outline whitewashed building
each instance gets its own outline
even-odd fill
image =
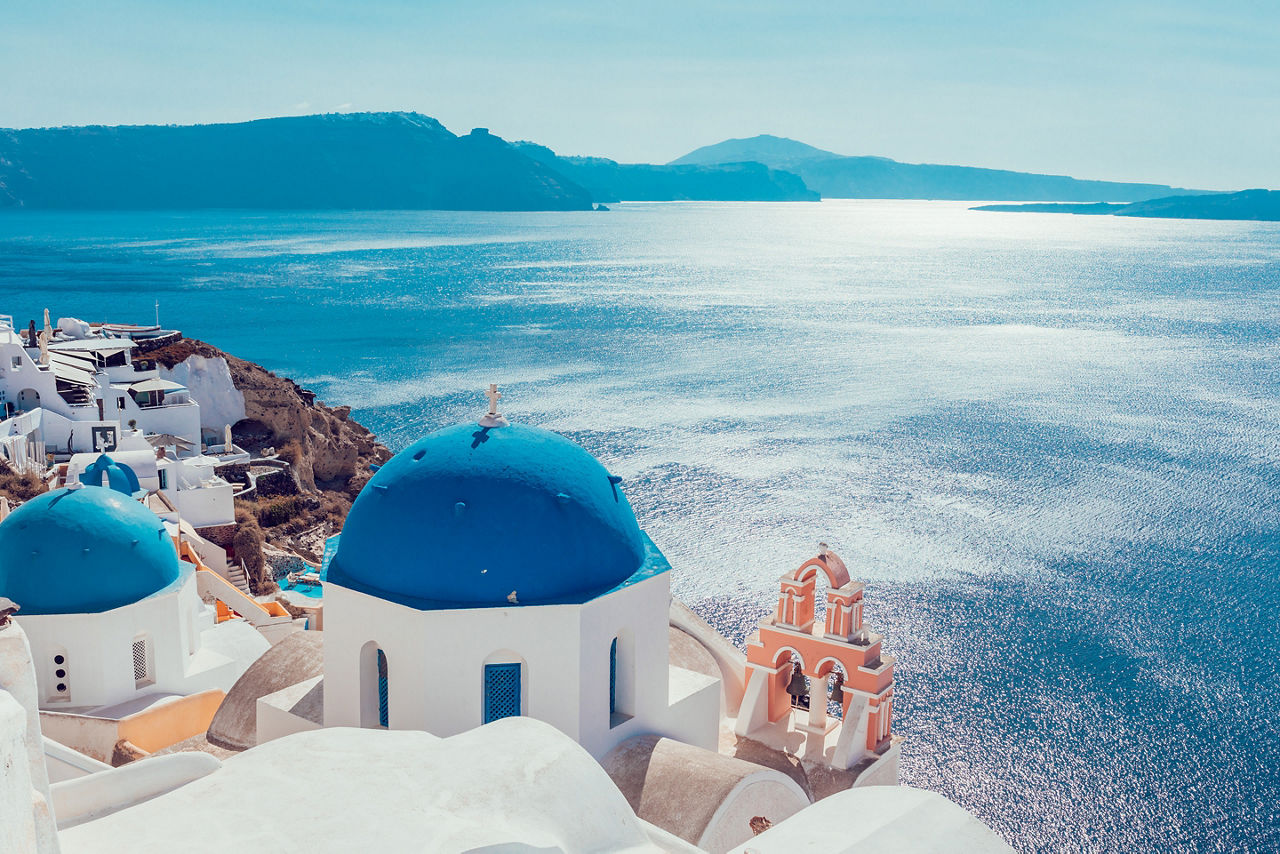
[[[437,431],[398,454],[377,472],[351,509],[325,584],[325,725],[418,729],[447,737],[504,717],[522,715],[549,722],[598,757],[637,734],[659,734],[714,751],[719,719],[719,680],[670,665],[668,656],[669,564],[639,527],[617,479],[584,449],[548,430],[509,424],[493,410],[483,421]]]
[[[75,337],[49,327],[47,313],[44,330],[35,331],[34,324],[24,332],[15,328],[12,316],[0,315],[0,452],[9,455],[4,437],[21,436],[26,444],[61,458],[80,452],[113,451],[123,429],[136,427],[146,434],[169,434],[198,448],[202,438],[200,408],[183,384],[162,377],[156,364],[131,358],[135,344],[129,338],[101,336]],[[59,325],[81,336],[83,324],[59,321]]]
[[[270,644],[246,621],[216,622],[216,610],[200,600],[193,564],[179,560],[171,533],[156,515],[130,496],[106,486],[87,486],[77,489],[58,489],[26,502],[0,523],[0,594],[22,607],[18,618],[29,638],[35,663],[40,707],[53,710],[97,709],[127,703],[145,695],[183,695],[214,688],[225,691]]]
[[[220,460],[199,454],[180,456],[172,445],[155,447],[144,438],[140,430],[126,430],[109,456],[114,462],[125,465],[134,472],[143,491],[162,493],[174,507],[179,515],[197,529],[234,524],[235,486],[216,473]],[[100,453],[79,453],[69,458],[64,484],[77,489],[86,475],[101,457]]]

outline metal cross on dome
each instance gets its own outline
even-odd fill
[[[488,413],[489,416],[496,416],[499,414],[497,410],[497,402],[503,396],[498,390],[497,384],[491,383],[486,394],[489,400],[490,405]]]

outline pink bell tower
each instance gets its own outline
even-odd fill
[[[863,625],[864,583],[852,581],[842,559],[822,543],[818,554],[782,577],[776,611],[761,621],[755,634],[748,640],[744,699],[734,728],[737,735],[787,747],[804,761],[859,772],[858,783],[873,776],[876,783],[897,782],[897,760],[901,738],[892,734],[893,678],[894,657],[881,652],[882,636]],[[828,581],[824,624],[816,623],[816,585],[819,572]],[[829,713],[827,683],[837,673],[829,700],[840,709],[838,716]],[[795,732],[804,736],[799,749],[793,749]],[[807,687],[801,675],[809,677]]]

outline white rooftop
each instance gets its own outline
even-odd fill
[[[155,852],[271,854],[282,851],[352,852],[471,851],[693,852],[697,850],[639,820],[603,770],[585,750],[549,725],[524,717],[507,719],[443,740],[421,731],[330,728],[283,737],[229,759],[207,776],[132,807],[60,832],[62,854],[106,854],[110,852]],[[112,771],[123,783],[126,773],[161,775],[169,756],[143,760]]]

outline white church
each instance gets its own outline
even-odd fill
[[[418,729],[447,737],[506,716],[525,715],[548,722],[599,757],[635,734],[657,733],[714,751],[718,733],[719,687],[713,678],[672,667],[668,660],[669,563],[639,527],[618,481],[592,455],[556,433],[508,423],[493,411],[481,421],[435,432],[395,456],[377,472],[352,507],[326,578],[324,643],[325,725]]]
[[[82,485],[50,491],[20,506],[0,526],[0,594],[20,605],[22,623],[32,647],[42,709],[105,712],[124,703],[137,709],[139,699],[181,696],[212,688],[228,691],[241,674],[271,645],[245,621],[216,622],[215,610],[200,599],[192,564],[179,560],[167,525],[129,493],[137,490],[137,480],[127,468],[114,465],[99,474],[112,486]]]
[[[181,594],[187,583],[160,546],[171,546],[142,507],[103,487],[37,499],[27,518],[58,523],[58,563],[113,561],[107,579],[124,579],[128,589],[80,571],[72,592],[50,593],[34,574],[15,587],[0,564],[0,593],[23,607],[0,631],[0,759],[23,769],[0,784],[0,849],[32,852],[368,850],[700,852],[1009,851],[980,821],[937,794],[874,782],[895,783],[899,738],[855,720],[866,746],[853,751],[846,767],[829,767],[841,722],[814,725],[827,703],[826,669],[812,669],[813,702],[796,710],[786,700],[799,666],[786,658],[753,665],[704,624],[675,618],[668,564],[637,522],[618,480],[584,449],[547,430],[506,423],[491,386],[489,411],[480,421],[439,430],[400,452],[373,476],[352,507],[324,582],[324,631],[289,635],[259,657],[232,686],[205,739],[119,766],[49,783],[38,710],[49,699],[53,635],[68,612],[111,613]],[[144,638],[146,678],[169,679],[160,663],[179,660],[191,678],[191,621],[178,606],[176,622],[159,613],[111,630],[111,656]],[[891,681],[892,660],[870,645],[859,623],[837,637],[796,620],[762,623],[762,629],[856,649],[848,667]],[[0,561],[19,559],[46,535],[16,524],[25,506],[0,525]],[[747,673],[766,673],[752,716],[764,722],[740,738],[734,732]],[[289,803],[266,824],[245,822],[245,803]],[[217,727],[238,726],[244,750],[228,751]],[[96,689],[67,668],[74,696]],[[144,678],[112,663],[112,681]],[[796,739],[808,742],[807,760],[788,750]],[[831,596],[861,595],[847,584]]]

